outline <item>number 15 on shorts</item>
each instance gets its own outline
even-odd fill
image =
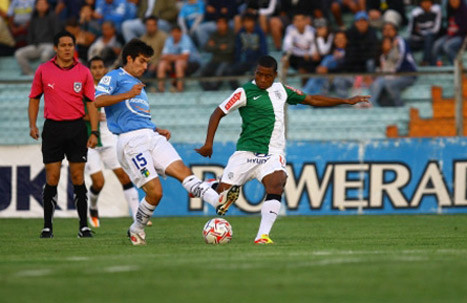
[[[141,152],[139,154],[132,158],[132,161],[138,170],[140,170],[140,171],[143,176],[148,177],[150,174],[146,167],[145,166],[147,165],[147,161]]]

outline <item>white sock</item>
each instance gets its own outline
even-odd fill
[[[156,206],[152,205],[147,202],[145,198],[144,197],[139,205],[134,221],[130,228],[133,231],[139,232],[143,231],[149,220],[152,216]]]
[[[276,200],[268,200],[263,203],[261,210],[261,220],[259,229],[255,240],[260,239],[261,235],[265,234],[269,235],[271,229],[276,219],[280,209],[281,204],[280,201]]]
[[[124,194],[129,207],[131,212],[132,217],[135,218],[138,208],[139,204],[139,200],[138,193],[135,187],[131,187],[131,188],[124,189]]]
[[[200,197],[215,208],[219,205],[219,195],[216,191],[211,188],[211,184],[202,181],[194,175],[190,175],[183,180],[182,184],[185,189],[196,197]]]
[[[97,205],[98,197],[100,192],[95,192],[91,186],[88,191],[88,199],[90,203],[89,206],[89,208],[93,210],[97,210],[98,209]]]

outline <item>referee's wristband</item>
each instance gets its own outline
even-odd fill
[[[91,135],[95,135],[98,139],[100,136],[100,132],[98,131],[91,131]]]

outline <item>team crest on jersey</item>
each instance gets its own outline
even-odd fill
[[[82,83],[80,82],[74,82],[73,87],[75,92],[77,93],[81,92],[82,88]]]
[[[276,90],[275,92],[274,90],[274,93],[277,98],[278,99],[282,99],[282,96],[280,91]]]
[[[109,76],[104,76],[101,80],[100,82],[104,85],[109,85],[111,80],[111,77]]]
[[[234,177],[234,173],[233,172],[229,172],[228,174],[228,178],[231,179],[235,178]]]

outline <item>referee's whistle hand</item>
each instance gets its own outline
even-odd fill
[[[37,127],[35,125],[34,127],[30,127],[30,135],[33,139],[38,140],[39,136],[39,131]]]

